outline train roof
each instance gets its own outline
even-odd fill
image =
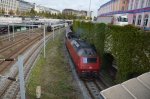
[[[80,56],[96,56],[96,51],[89,45],[91,44],[89,44],[83,40],[78,40],[80,39],[76,40],[72,40],[72,42],[71,42],[74,48],[78,53]]]
[[[74,39],[73,37],[72,42],[76,47],[85,48],[92,48],[89,43],[86,42],[86,41],[75,38]]]
[[[90,44],[89,44],[83,40],[76,40],[79,45],[83,48],[91,48]]]
[[[66,35],[66,36],[70,41],[71,44],[76,51],[80,56],[97,56],[96,52],[92,46],[90,44],[83,40],[81,40],[77,37],[75,33],[71,32],[68,32]]]

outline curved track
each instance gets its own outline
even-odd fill
[[[39,36],[36,36],[31,39],[25,39],[18,43],[17,41],[16,45],[11,46],[13,45],[7,46],[10,47],[4,50],[1,50],[1,55],[8,56],[4,58],[17,58],[18,55],[23,53],[25,51],[31,46],[37,42],[37,41],[41,39],[41,36],[37,35]],[[13,62],[9,62],[1,61],[0,64],[1,68],[0,66],[0,72],[1,74],[5,72],[5,70],[9,68],[15,61]]]
[[[7,45],[3,46],[3,49],[1,46],[0,53],[0,54],[5,56],[5,58],[17,58],[18,55],[24,53],[25,51],[39,40],[41,39],[41,36],[37,33],[35,34],[31,34],[31,35],[30,39],[28,36],[23,35],[15,39],[17,39],[12,45],[12,42]],[[0,61],[0,74],[6,75],[4,74],[7,74],[10,70],[11,72],[12,66],[16,61],[12,62]],[[6,80],[8,81],[4,80],[4,82],[2,78],[0,80],[1,85],[0,83],[0,96],[4,93],[6,88],[8,87],[11,82],[12,81]],[[15,75],[15,72],[13,72],[12,75],[10,75],[10,77],[14,77],[12,76]],[[10,74],[12,73],[8,73]]]
[[[32,67],[32,66],[37,58],[37,57],[39,54],[43,46],[43,40],[42,38],[39,42],[39,40],[34,44],[35,45],[29,48],[31,49],[29,49],[23,54],[25,58],[24,61],[24,71],[25,79],[28,79],[29,74]],[[0,90],[0,98],[5,99],[9,99],[7,98],[11,97],[11,99],[15,99],[17,98],[19,99],[20,97],[19,90],[19,86],[18,82],[12,82],[7,80],[7,81],[8,82],[1,87],[5,90]],[[17,76],[18,78],[18,69],[16,65],[18,64],[15,64],[13,65],[14,69],[11,73],[12,76],[16,78]],[[52,34],[50,34],[46,36],[46,43],[49,39],[50,41],[52,37]]]

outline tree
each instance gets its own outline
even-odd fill
[[[22,11],[21,16],[26,16],[28,12],[23,12]]]
[[[30,12],[30,16],[35,16],[36,14],[36,10],[35,12],[34,8],[31,8]]]
[[[0,16],[2,14],[2,10],[0,8]]]
[[[14,14],[13,10],[10,10],[9,13],[10,15],[14,15]]]
[[[3,8],[2,10],[2,14],[5,14],[5,12]]]
[[[16,14],[16,15],[20,15],[19,7],[18,9],[17,7]]]

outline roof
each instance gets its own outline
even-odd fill
[[[100,6],[100,8],[98,10],[103,7],[108,5],[113,2],[117,0],[111,0],[106,3]]]
[[[146,12],[150,12],[150,7],[146,7],[144,8],[136,9],[132,10],[122,11],[116,11],[105,13],[99,15],[98,17],[105,16],[107,16],[117,14],[129,14],[127,13],[132,14]]]
[[[81,56],[96,56],[96,53],[94,49],[86,42],[82,40],[75,40],[75,38],[72,42],[74,49],[78,52],[80,53],[77,53]]]
[[[136,78],[134,78],[124,82],[121,84],[116,85],[100,92],[101,94],[104,98],[105,99],[150,99],[150,72],[149,72],[147,73],[146,73]]]
[[[88,43],[83,40],[77,40],[77,41],[82,48],[91,48],[91,47]]]
[[[17,0],[20,2],[25,3],[30,5],[34,5],[35,4],[22,0]]]

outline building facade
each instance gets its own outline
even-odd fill
[[[128,8],[129,0],[110,0],[110,1],[102,5],[98,10],[98,16],[103,16],[115,14],[119,14],[120,13],[128,10]]]
[[[61,12],[58,10],[46,7],[40,5],[36,5],[35,3],[34,8],[34,10],[38,13],[45,12],[53,14],[59,14]]]
[[[103,16],[110,16],[116,14],[126,14],[128,17],[128,23],[140,27],[150,28],[150,0],[112,0],[102,5],[98,10],[98,17],[96,18]]]
[[[128,20],[129,24],[133,24],[133,25],[141,27],[150,28],[150,0],[129,0],[129,5],[128,10],[127,14],[128,12]]]
[[[0,0],[0,10],[2,10],[6,13],[4,14],[9,14],[10,11],[13,11],[11,12],[16,13],[18,5],[18,0]]]
[[[87,11],[81,10],[81,11],[70,9],[65,9],[61,12],[64,14],[69,15],[82,16],[87,16]]]
[[[33,7],[34,9],[34,4],[27,2],[23,0],[19,0],[18,3],[18,7],[17,11],[18,9],[20,13],[29,12]]]
[[[14,13],[15,15],[18,11],[21,15],[21,13],[28,12],[32,9],[30,8],[35,8],[33,9],[39,13],[40,12],[44,12],[42,11],[47,12],[53,14],[58,14],[61,12],[58,10],[54,9],[38,5],[30,3],[31,2],[27,2],[23,0],[0,0],[0,9],[2,12],[3,10],[5,14],[9,14],[10,11]]]

